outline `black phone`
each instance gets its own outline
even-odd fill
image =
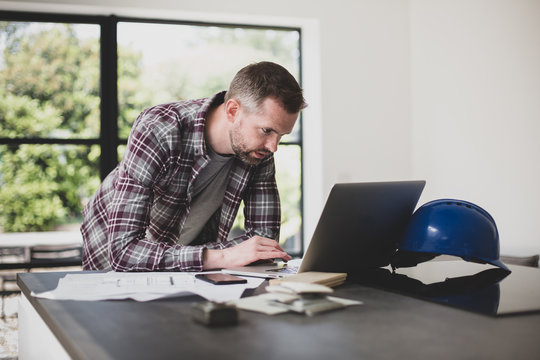
[[[218,273],[213,273],[211,274],[197,274],[194,276],[198,279],[209,282],[216,285],[234,284],[238,284],[247,283],[247,280],[243,278],[228,274]]]

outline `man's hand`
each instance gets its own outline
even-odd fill
[[[280,258],[286,261],[293,259],[279,246],[277,241],[259,236],[255,236],[233,247],[221,250],[206,249],[203,256],[203,269],[208,270],[206,269],[226,268],[244,266],[259,260],[270,260],[276,258]]]

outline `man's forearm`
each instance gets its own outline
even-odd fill
[[[208,249],[204,249],[203,256],[203,270],[217,269],[225,267],[223,265],[224,254],[222,250]]]
[[[280,258],[286,261],[291,260],[291,257],[279,246],[278,242],[272,239],[264,238],[259,236],[255,236],[237,245],[220,250],[210,249],[204,249],[203,256],[203,270],[243,266],[259,260],[266,260]]]

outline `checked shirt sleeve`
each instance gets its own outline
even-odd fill
[[[274,158],[270,157],[259,166],[260,167],[251,180],[246,191],[244,196],[245,234],[240,238],[244,240],[257,235],[279,241],[281,215],[280,204],[280,200],[275,177],[275,171]],[[239,239],[231,240],[236,243]]]
[[[203,246],[187,246],[177,245],[170,241],[157,241],[149,237],[150,218],[154,197],[167,195],[156,193],[155,184],[165,176],[172,165],[174,158],[167,144],[175,143],[171,139],[166,127],[151,126],[151,124],[139,122],[132,130],[124,158],[119,167],[118,179],[109,209],[107,229],[109,263],[114,271],[150,271],[159,270],[198,271],[202,270],[202,260]],[[166,116],[166,114],[146,114],[146,116]]]

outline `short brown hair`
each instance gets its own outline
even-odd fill
[[[306,107],[307,105],[303,96],[303,91],[294,77],[282,66],[272,62],[258,62],[247,66],[243,68],[235,75],[225,96],[225,102],[233,98],[252,111],[256,111],[266,98],[271,97],[278,101],[284,109],[291,114],[297,113]]]

